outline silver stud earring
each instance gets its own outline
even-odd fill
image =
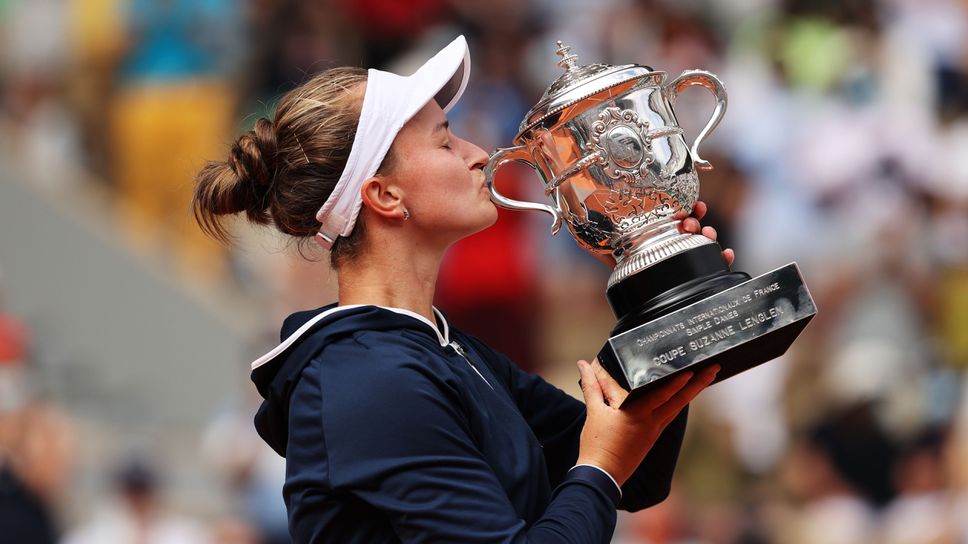
[[[403,217],[404,221],[408,220],[410,217],[410,212],[405,208],[403,212]]]

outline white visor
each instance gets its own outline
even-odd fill
[[[454,106],[465,89],[470,73],[470,58],[465,36],[459,36],[411,75],[406,77],[374,69],[369,69],[363,102],[354,141],[345,167],[333,191],[316,215],[321,227],[315,239],[328,251],[339,236],[347,236],[352,232],[362,204],[361,190],[364,181],[375,175],[397,134],[406,123],[431,100],[435,99],[446,113]]]

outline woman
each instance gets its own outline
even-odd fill
[[[597,363],[578,362],[585,404],[527,373],[478,340],[452,328],[432,303],[439,265],[447,246],[493,224],[497,216],[481,174],[488,154],[450,132],[445,114],[460,96],[470,74],[466,42],[460,36],[408,78],[375,70],[335,69],[316,76],[281,99],[273,120],[259,119],[254,130],[240,138],[227,161],[208,165],[198,176],[194,204],[197,219],[207,232],[226,240],[221,216],[245,212],[250,220],[303,239],[314,238],[329,251],[338,276],[339,304],[291,315],[283,325],[281,345],[253,363],[253,378],[265,400],[255,419],[260,434],[287,462],[286,498],[292,537],[299,542],[607,542],[615,526],[615,508],[640,509],[666,497],[685,425],[685,405],[714,378],[717,369],[683,375],[626,408],[617,409],[626,394]],[[698,232],[699,222],[692,217],[683,224]]]

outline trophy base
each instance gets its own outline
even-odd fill
[[[757,277],[736,283],[718,293],[710,291],[716,283],[729,284],[744,274],[724,272],[692,281],[704,289],[687,288],[692,294],[688,296],[659,295],[636,316],[646,316],[647,322],[637,325],[625,315],[598,356],[600,363],[630,394],[626,401],[650,390],[684,369],[696,371],[714,364],[721,366],[717,382],[778,357],[784,353],[816,313],[816,306],[794,262]]]
[[[722,255],[722,250],[718,243],[712,242],[676,254],[646,268],[610,287],[606,293],[607,300],[619,320],[611,335],[615,335],[750,279],[749,275],[741,272],[731,272]]]

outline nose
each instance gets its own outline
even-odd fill
[[[487,163],[489,156],[482,148],[468,141],[464,140],[465,146],[466,148],[464,154],[468,164],[471,169],[482,169]]]

